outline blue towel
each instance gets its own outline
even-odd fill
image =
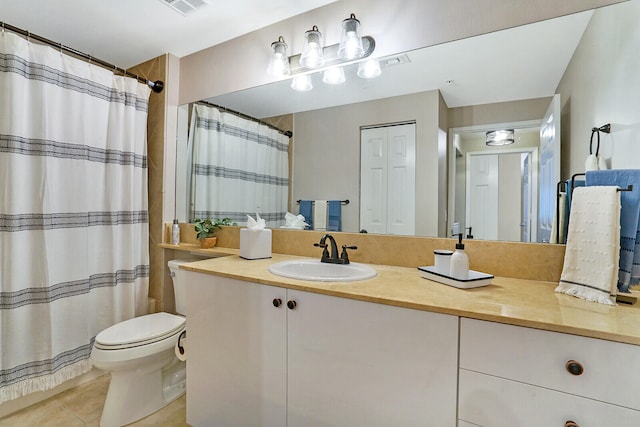
[[[328,203],[328,218],[327,231],[342,231],[341,210],[341,200],[329,200]]]
[[[568,226],[570,214],[572,195],[572,179],[568,179],[566,182],[566,187],[567,191],[566,196],[566,206],[564,214],[564,229],[562,235],[566,238],[568,230]],[[585,180],[573,180],[573,189],[580,187],[585,186]]]
[[[313,223],[312,214],[313,210],[312,201],[310,200],[300,200],[299,214],[304,216],[305,220],[306,223],[309,224],[309,227],[305,227],[305,229],[313,229]]]
[[[620,244],[620,254],[618,288],[619,292],[629,292],[629,287],[632,283],[632,276],[635,260],[640,267],[640,235],[638,234],[640,218],[640,170],[602,170],[598,171],[587,171],[586,176],[586,186],[617,186],[625,190],[629,185],[633,185],[633,191],[625,191],[621,193]]]

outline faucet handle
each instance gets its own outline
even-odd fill
[[[349,264],[350,261],[349,260],[348,256],[347,249],[356,250],[358,246],[354,246],[342,245],[342,252],[340,257],[344,262],[344,264]]]
[[[323,248],[323,252],[321,258],[322,259],[326,259],[330,258],[329,252],[327,246],[327,244],[323,243],[314,243],[314,246],[317,247]]]

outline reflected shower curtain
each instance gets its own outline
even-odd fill
[[[0,403],[34,391],[49,389],[90,369],[90,352],[96,334],[106,327],[145,311],[148,288],[149,257],[148,246],[146,127],[149,89],[135,80],[114,75],[109,71],[65,55],[54,49],[32,43],[9,32],[0,35]]]
[[[239,223],[246,223],[246,215],[254,216],[257,212],[266,222],[268,227],[276,227],[284,223],[284,218],[288,204],[288,156],[289,138],[276,130],[257,122],[245,119],[231,113],[223,112],[214,107],[194,103],[192,112],[189,136],[189,148],[192,160],[190,190],[191,197],[190,218],[221,218],[228,217]]]

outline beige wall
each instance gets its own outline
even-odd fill
[[[323,32],[326,45],[339,43],[339,23],[351,13],[355,13],[362,23],[363,33],[373,36],[377,41],[375,56],[384,56],[542,20],[617,2],[616,0],[486,0],[481,2],[474,0],[399,0],[392,2],[384,0],[342,0],[266,27],[230,41],[182,58],[180,82],[180,103],[182,104],[271,82],[265,71],[270,51],[270,44],[282,35],[289,46],[290,54],[301,53],[302,34],[316,24]]]
[[[294,134],[292,195],[294,201],[300,199],[350,199],[350,204],[343,207],[343,230],[359,231],[360,131],[360,127],[408,121],[416,122],[416,227],[416,235],[437,236],[438,230],[438,153],[439,91],[432,91],[414,94],[294,114]]]
[[[535,120],[541,120],[543,117],[552,99],[551,97],[539,98],[496,103],[461,107],[451,108],[448,113],[448,122],[450,128],[455,128],[480,125]]]
[[[562,179],[568,179],[572,174],[584,172],[584,163],[589,153],[589,140],[592,127],[612,123],[612,133],[601,137],[601,153],[605,154],[609,166],[618,169],[640,167],[640,144],[638,140],[640,125],[638,114],[640,110],[640,79],[637,74],[640,66],[640,1],[635,0],[596,11],[556,91],[561,94],[562,112],[561,123],[562,155]]]

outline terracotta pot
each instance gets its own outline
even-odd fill
[[[217,237],[209,237],[207,238],[203,238],[199,239],[200,246],[203,248],[212,248],[216,245],[217,241]]]

